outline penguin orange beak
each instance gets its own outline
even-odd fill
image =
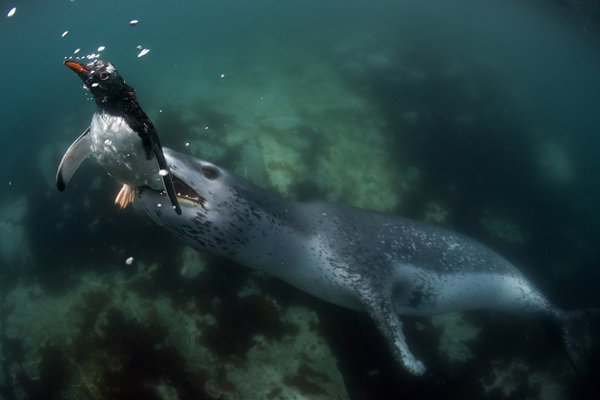
[[[84,83],[91,77],[92,73],[86,66],[87,65],[71,60],[66,60],[65,62],[64,60],[64,65],[77,74],[79,77]]]
[[[84,65],[71,60],[68,60],[64,62],[64,66],[65,65],[73,71],[77,73],[83,72],[85,73],[89,73],[89,72],[85,67]]]

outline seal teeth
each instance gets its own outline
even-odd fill
[[[173,182],[175,190],[177,196],[194,202],[200,203],[204,203],[207,201],[203,197],[184,182],[176,177],[174,177]]]

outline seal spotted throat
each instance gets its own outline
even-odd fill
[[[490,249],[472,239],[439,227],[409,219],[337,204],[291,202],[256,186],[223,168],[202,160],[164,148],[182,209],[182,218],[166,211],[160,205],[167,200],[164,194],[149,187],[138,187],[138,197],[150,218],[171,231],[195,248],[229,258],[243,265],[268,272],[306,292],[327,301],[356,310],[365,311],[370,315],[385,338],[396,360],[413,374],[422,375],[426,369],[408,348],[399,315],[423,316],[472,309],[492,309],[545,316],[559,323],[571,358],[577,364],[581,359],[582,348],[574,327],[580,314],[568,313],[556,308],[508,261]]]
[[[97,110],[94,114],[89,128],[71,145],[63,157],[57,172],[56,180],[58,189],[62,191],[83,160],[91,153],[112,177],[124,184],[114,202],[123,209],[135,199],[135,187],[143,185],[158,190],[165,190],[177,215],[182,213],[174,190],[171,176],[156,129],[137,101],[135,90],[124,81],[112,64],[99,60],[84,64],[69,59],[63,63],[78,75],[84,83],[84,88],[91,92],[97,105]]]

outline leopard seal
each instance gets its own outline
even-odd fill
[[[164,147],[164,152],[182,209],[182,217],[166,211],[162,206],[169,201],[164,192],[147,187],[138,187],[138,198],[148,216],[197,249],[226,257],[246,266],[267,272],[308,293],[331,303],[368,313],[386,340],[396,360],[413,374],[422,375],[426,367],[410,351],[403,333],[400,315],[425,316],[472,309],[489,309],[545,316],[559,323],[571,358],[578,362],[582,346],[574,338],[572,315],[554,307],[513,264],[489,248],[470,238],[443,228],[414,220],[339,204],[319,202],[302,203],[284,199],[247,181],[224,168]]]

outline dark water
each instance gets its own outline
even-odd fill
[[[406,318],[404,326],[412,348],[429,369],[424,377],[414,378],[395,364],[369,318],[324,304],[277,281],[221,259],[195,253],[150,221],[136,208],[120,211],[111,204],[119,186],[91,159],[80,168],[64,194],[56,190],[53,177],[64,150],[88,125],[95,106],[76,77],[61,64],[65,58],[98,54],[118,68],[159,130],[163,145],[213,161],[291,199],[340,202],[440,223],[480,240],[510,259],[557,305],[570,309],[597,307],[600,176],[600,65],[598,11],[594,4],[532,1],[308,1],[96,2],[94,1],[1,2],[0,39],[1,108],[0,211],[2,304],[0,308],[0,398],[152,398],[169,399],[222,398],[454,398],[585,398],[596,390],[586,379],[576,379],[552,327],[531,319],[481,312],[438,318]]]

